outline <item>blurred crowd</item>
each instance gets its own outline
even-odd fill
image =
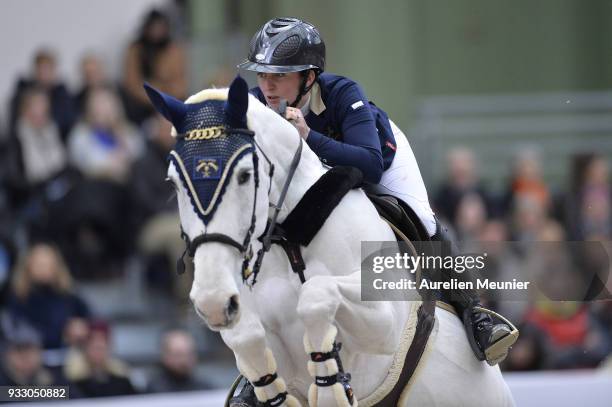
[[[610,241],[612,237],[612,188],[608,158],[594,153],[579,153],[573,158],[570,181],[564,190],[554,192],[544,180],[541,167],[543,160],[536,149],[528,148],[517,153],[504,188],[496,193],[487,188],[479,176],[478,161],[470,150],[458,147],[449,153],[446,161],[448,169],[446,178],[432,198],[435,211],[449,226],[462,249],[488,254],[486,276],[509,282],[511,277],[520,277],[538,283],[539,293],[502,300],[493,297],[488,300],[490,306],[506,315],[519,327],[522,334],[502,367],[507,370],[523,370],[592,368],[605,365],[612,350],[612,306],[610,270]]]
[[[78,282],[101,281],[120,276],[129,258],[142,262],[149,283],[170,297],[183,301],[188,290],[175,288],[174,261],[183,251],[175,200],[165,182],[166,158],[173,142],[169,122],[154,113],[141,85],[146,82],[179,98],[187,97],[187,66],[184,46],[173,38],[170,18],[158,10],[152,10],[144,19],[137,38],[126,47],[121,79],[115,80],[109,76],[103,60],[93,52],[83,55],[80,66],[81,86],[72,92],[58,74],[57,55],[47,49],[40,49],[33,56],[30,73],[18,81],[10,101],[7,128],[0,141],[0,385],[70,385],[70,397],[95,397],[140,393],[209,389],[212,385],[196,374],[198,354],[192,333],[183,326],[171,326],[161,335],[158,366],[142,384],[134,385],[130,379],[129,365],[113,356],[112,323],[97,316],[76,288]]]
[[[114,81],[100,57],[92,52],[81,58],[81,87],[73,93],[57,73],[57,54],[42,48],[33,56],[30,74],[17,81],[10,103],[8,127],[0,140],[0,385],[30,385],[71,384],[71,397],[91,397],[153,392],[207,389],[212,385],[195,373],[198,356],[192,333],[180,326],[168,328],[160,338],[159,366],[143,385],[135,386],[130,379],[129,366],[112,355],[112,322],[101,319],[77,290],[78,282],[107,280],[121,275],[128,260],[140,261],[148,283],[179,303],[189,290],[175,279],[175,261],[184,250],[173,192],[165,183],[166,157],[173,143],[169,123],[153,111],[142,88],[143,81],[179,98],[187,97],[187,56],[184,47],[173,36],[169,18],[155,9],[144,18],[138,37],[126,47],[121,79]],[[575,240],[608,241],[612,236],[612,189],[607,158],[594,154],[575,156],[571,181],[564,191],[552,191],[541,176],[541,159],[533,149],[518,154],[504,194],[493,194],[479,178],[478,161],[471,151],[457,148],[448,156],[448,174],[442,186],[429,192],[436,214],[450,225],[458,241],[522,242]],[[611,353],[612,311],[611,302],[533,301],[506,310],[523,332],[503,368],[512,370],[596,367]],[[569,270],[566,281],[574,281]]]

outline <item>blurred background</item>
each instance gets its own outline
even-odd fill
[[[175,204],[165,183],[166,156],[172,145],[167,121],[154,114],[141,87],[144,80],[180,99],[208,86],[226,87],[237,73],[235,66],[246,57],[251,36],[266,20],[283,15],[310,20],[320,31],[327,45],[327,71],[354,78],[407,135],[418,161],[434,208],[461,242],[484,241],[610,241],[612,233],[612,189],[609,160],[612,156],[612,0],[516,0],[512,2],[485,0],[286,1],[274,0],[88,0],[3,0],[0,16],[2,61],[0,72],[0,326],[1,337],[0,384],[71,384],[71,397],[91,397],[228,388],[236,373],[232,353],[196,317],[187,299],[192,275],[175,276],[175,261],[184,251]],[[612,303],[534,302],[507,307],[497,304],[523,331],[503,371],[551,371],[612,372]],[[502,258],[502,265],[521,260]]]

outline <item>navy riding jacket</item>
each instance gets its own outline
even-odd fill
[[[317,114],[312,111],[314,93],[311,93],[310,111],[304,118],[311,130],[306,141],[311,149],[318,155],[322,162],[330,166],[339,165],[352,166],[361,170],[366,181],[379,183],[383,172],[391,165],[396,149],[396,145],[387,114],[368,100],[360,86],[348,78],[323,72],[319,77],[320,98],[325,109]],[[262,103],[266,103],[264,95],[258,86],[250,90]]]

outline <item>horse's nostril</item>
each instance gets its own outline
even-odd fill
[[[228,317],[232,317],[238,312],[239,308],[239,302],[238,297],[237,295],[232,295],[228,301],[227,309]]]

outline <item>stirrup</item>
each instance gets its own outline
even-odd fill
[[[244,376],[238,375],[231,386],[227,396],[225,400],[224,407],[256,407],[260,405],[253,391],[252,398],[238,399],[247,386],[252,386]],[[245,382],[239,394],[235,394],[238,387],[243,380]]]
[[[468,340],[473,351],[478,360],[486,360],[490,366],[494,366],[505,359],[510,348],[516,341],[519,336],[519,330],[507,319],[496,312],[480,306],[476,306],[465,310],[463,317],[463,321],[468,333]],[[476,339],[476,333],[473,326],[472,319],[472,314],[476,312],[484,313],[492,317],[493,322],[495,318],[499,319],[510,328],[508,332],[497,337],[494,334],[492,338],[494,342],[490,346],[483,350]]]

